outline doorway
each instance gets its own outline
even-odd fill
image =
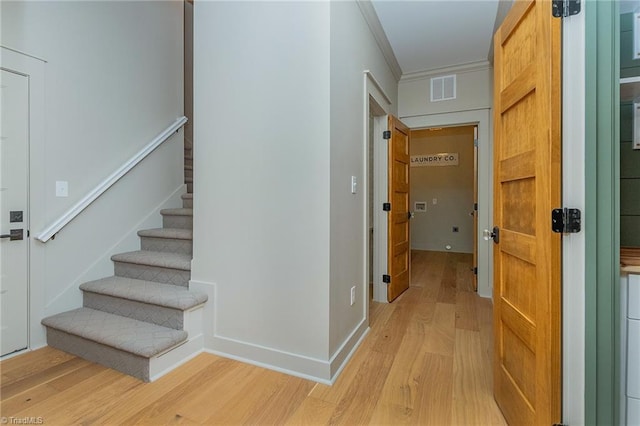
[[[483,239],[483,231],[491,228],[493,219],[493,189],[492,154],[490,144],[490,109],[485,109],[478,110],[408,117],[400,117],[403,122],[413,129],[424,129],[437,127],[444,128],[467,126],[477,127],[475,138],[477,160],[477,204],[475,214],[477,225],[474,231],[474,237],[477,249],[477,291],[479,296],[487,298],[491,297],[493,284],[493,248],[490,242]],[[470,216],[471,209],[466,212]]]
[[[454,252],[473,254],[472,271],[477,268],[476,260],[477,246],[477,217],[474,207],[477,203],[477,158],[475,145],[476,125],[441,127],[422,129],[412,129],[411,134],[411,207],[413,214],[411,233],[411,250]],[[477,289],[475,278],[472,285]]]

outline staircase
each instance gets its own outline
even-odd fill
[[[139,231],[141,250],[113,255],[111,259],[114,263],[114,276],[85,283],[79,287],[83,292],[83,307],[45,318],[42,323],[47,329],[47,339],[48,345],[133,376],[145,381],[153,380],[194,353],[201,345],[197,340],[202,339],[201,322],[202,309],[207,299],[206,294],[188,289],[192,254],[192,184],[192,160],[189,146],[189,153],[185,148],[185,180],[188,192],[182,196],[183,208],[162,209],[163,227]]]

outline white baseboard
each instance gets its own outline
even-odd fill
[[[368,334],[370,330],[367,319],[365,317],[358,326],[354,330],[332,357],[330,362],[331,368],[331,383],[333,384],[349,361],[364,339]]]
[[[215,324],[216,284],[194,280],[190,280],[190,289],[202,291],[208,294],[209,299],[203,311],[204,351],[210,353],[242,362],[329,385],[333,384],[368,332],[369,328],[366,318],[362,320],[331,358],[327,360],[314,358],[252,343],[217,334]]]
[[[150,381],[154,381],[195,357],[203,351],[203,346],[204,338],[202,334],[189,338],[185,343],[159,356],[150,359],[149,368],[149,375]]]

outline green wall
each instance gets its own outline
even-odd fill
[[[640,247],[640,150],[632,150],[633,132],[633,105],[632,101],[621,102],[620,109],[620,245]],[[633,46],[633,13],[628,13],[620,16],[620,78],[640,76],[640,59],[632,60]]]
[[[617,2],[589,0],[583,3],[586,16],[585,35],[586,39],[585,132],[586,200],[584,228],[586,236],[585,329],[585,425],[619,425],[619,346],[620,342],[619,313],[619,281],[620,277],[619,260],[620,211],[619,196],[620,142],[619,58],[620,22]]]

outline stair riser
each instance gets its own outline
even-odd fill
[[[119,371],[137,378],[146,382],[150,382],[149,367],[149,359],[114,348],[54,329],[47,327],[47,342],[49,346],[72,354],[88,360]]]
[[[129,263],[115,261],[114,264],[115,275],[125,277],[176,285],[187,287],[190,279],[190,271],[181,270]]]
[[[187,183],[187,192],[189,193],[193,193],[193,183]]]
[[[166,228],[193,229],[193,216],[163,215],[163,227]]]
[[[183,208],[193,208],[193,199],[183,199]]]
[[[185,168],[184,173],[185,178],[193,178],[193,170]]]
[[[150,251],[175,253],[192,255],[192,240],[147,237],[140,237],[141,241],[141,249]]]
[[[184,313],[183,311],[156,305],[153,305],[126,299],[119,298],[106,295],[88,292],[83,292],[83,306],[94,309],[154,324],[161,326],[178,330],[182,330],[184,325]]]

